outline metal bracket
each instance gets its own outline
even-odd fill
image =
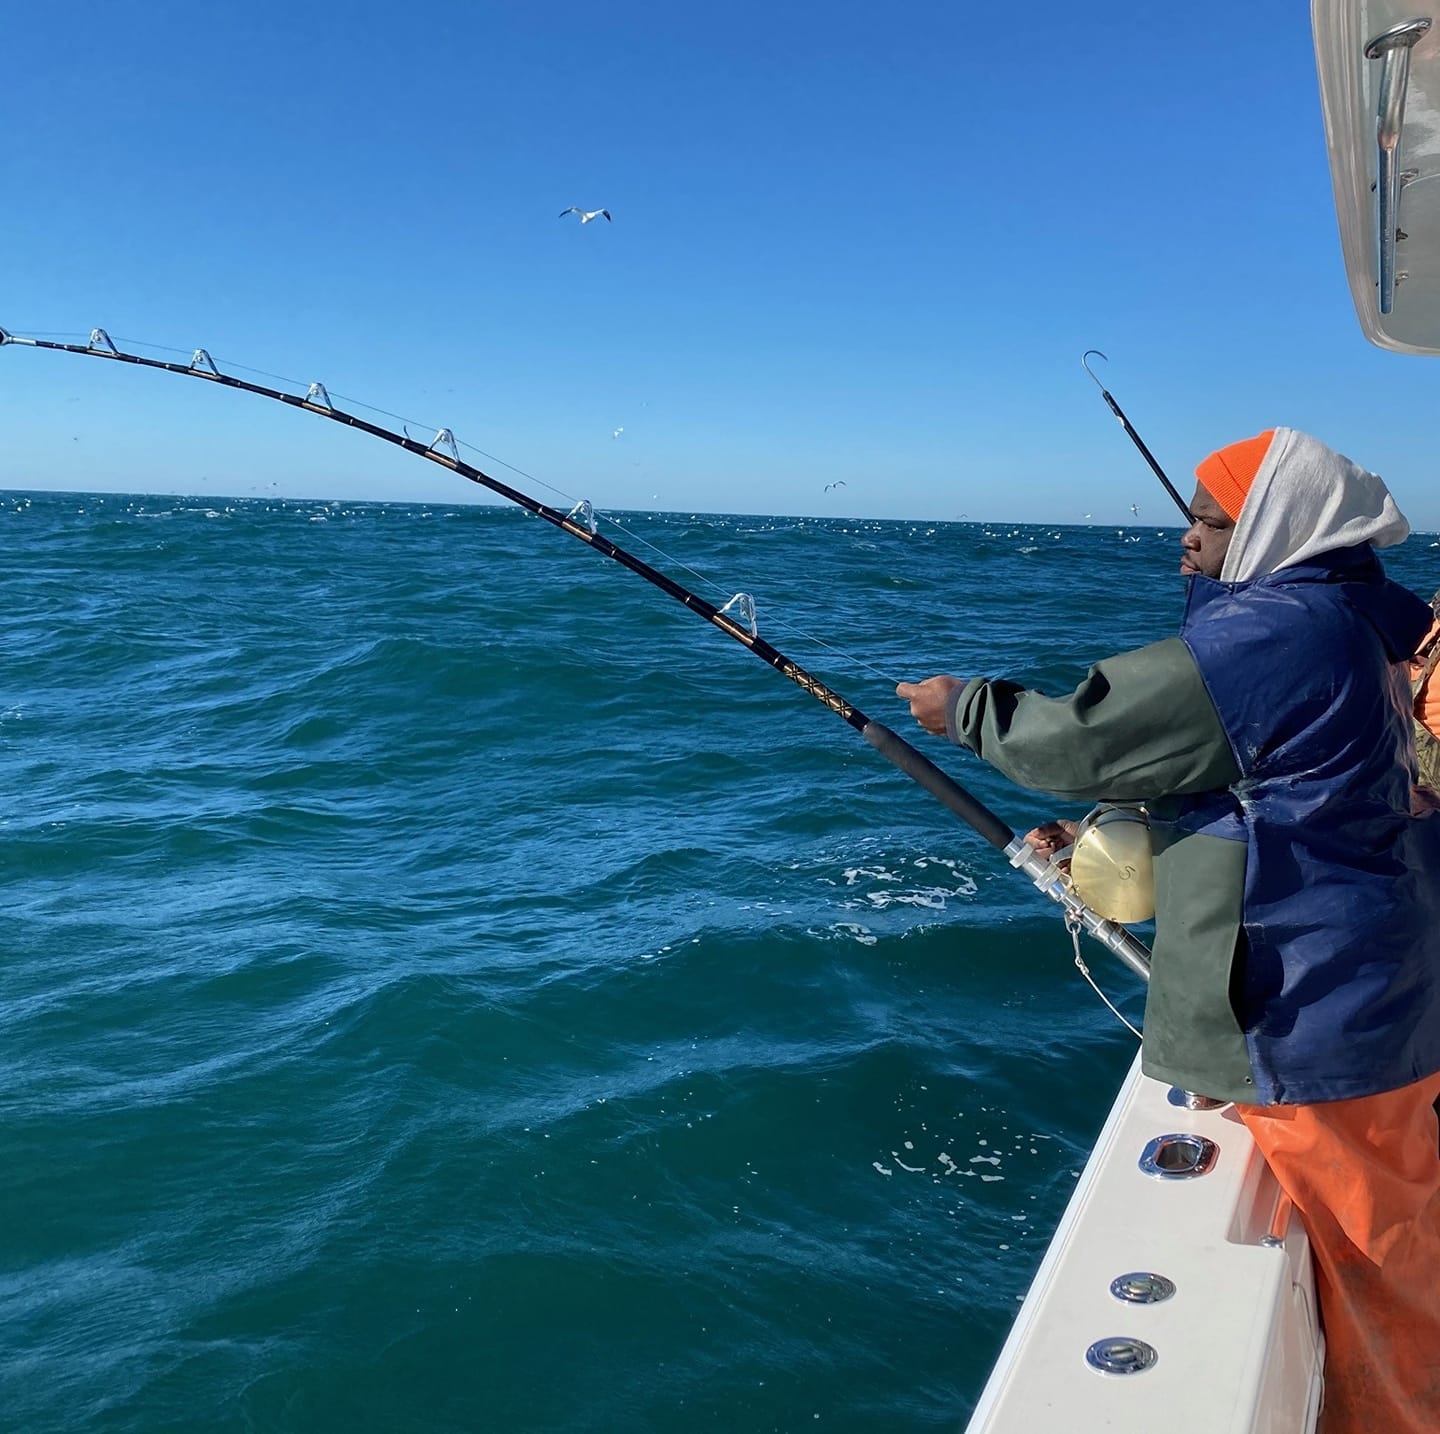
[[[334,409],[325,386],[317,381],[310,384],[305,397],[305,402],[319,405],[333,413]]]
[[[758,637],[758,627],[755,604],[752,595],[740,591],[718,610],[722,614],[729,613],[732,608],[736,609],[735,614],[736,620],[745,625],[752,639]]]
[[[88,345],[89,349],[108,353],[114,356],[119,356],[119,352],[104,329],[94,328],[91,333]]]
[[[207,372],[219,378],[219,372],[207,351],[202,348],[194,351],[190,367],[191,371]]]
[[[461,462],[452,432],[447,428],[441,428],[428,447],[426,452],[441,452],[446,454],[456,462]]]
[[[574,520],[578,517],[587,527],[589,532],[594,536],[597,532],[597,522],[592,504],[589,499],[582,499],[573,507],[567,515],[567,520]]]

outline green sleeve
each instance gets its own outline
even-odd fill
[[[1219,718],[1188,647],[1177,637],[1095,663],[1073,694],[1055,699],[1002,680],[974,679],[952,694],[947,712],[947,733],[1018,784],[1068,800],[1144,800],[1224,788],[1238,779],[1240,774]]]

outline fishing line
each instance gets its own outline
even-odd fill
[[[770,618],[780,627],[793,636],[823,649],[835,658],[862,668],[893,686],[898,680],[867,662],[798,627],[781,614]],[[729,590],[664,551],[614,516],[598,512],[596,516],[601,516],[614,527],[715,591],[723,593]]]
[[[687,564],[625,524],[621,519],[603,509],[592,509],[595,518],[608,524],[705,586],[722,595],[732,591]],[[858,657],[801,628],[780,614],[771,616],[774,622],[788,633],[825,650],[837,659],[865,669],[893,686],[897,679]],[[575,496],[523,469],[466,441],[456,439],[458,446],[506,469],[529,482],[538,485],[573,505],[578,501]],[[361,400],[336,393],[335,397],[407,425],[418,422],[365,403]],[[298,383],[292,378],[284,382]]]
[[[591,507],[587,510],[599,521],[604,521],[715,592],[724,595],[732,591],[673,556],[604,510]],[[836,659],[864,669],[892,686],[897,682],[896,678],[800,627],[780,614],[771,616],[771,620],[789,634],[826,651]],[[579,501],[574,495],[511,463],[452,435],[455,445],[503,467],[532,484],[543,488],[573,506]],[[400,423],[405,438],[417,443],[408,430],[412,426],[423,430],[426,426],[418,420],[384,409],[358,398],[335,391],[327,396]],[[304,386],[300,380],[226,359],[227,369],[248,373],[297,387]],[[116,341],[126,346],[182,355],[190,351],[123,336]],[[84,336],[72,331],[67,337],[79,338]]]
[[[876,750],[999,850],[1043,892],[1062,907],[1068,921],[1074,921],[1139,975],[1148,979],[1149,951],[1125,927],[1105,919],[1084,904],[1055,866],[1014,834],[1004,821],[928,758],[886,726],[875,721],[759,635],[751,595],[739,592],[720,608],[598,533],[592,505],[583,500],[566,514],[461,460],[451,431],[441,428],[428,445],[335,407],[323,384],[311,383],[302,397],[221,372],[205,349],[195,349],[188,366],[119,350],[104,330],[94,329],[85,345],[15,335],[0,328],[0,346],[20,346],[76,354],[160,370],[253,393],[357,429],[442,466],[516,504],[624,566],[712,624],[797,685],[856,730]]]

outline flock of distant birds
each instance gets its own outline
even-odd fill
[[[578,206],[572,205],[561,211],[558,217],[563,219],[572,214],[578,216],[579,223],[583,226],[599,218],[603,218],[608,222],[614,222],[608,209],[585,210]],[[847,486],[844,479],[825,484],[823,491],[827,493],[834,489]],[[623,425],[612,429],[612,439],[619,439],[625,430]]]
[[[579,222],[582,226],[590,223],[598,218],[602,218],[609,222],[614,222],[608,209],[585,210],[577,206],[570,206],[560,212],[561,219],[572,214],[578,216]],[[836,480],[824,485],[823,492],[828,493],[832,490],[848,486],[844,480]],[[612,439],[619,439],[625,430],[622,425],[612,430]],[[1138,505],[1132,503],[1129,508],[1132,515],[1138,518]],[[1084,519],[1088,521],[1092,515],[1086,512]]]

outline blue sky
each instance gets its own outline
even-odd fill
[[[1435,361],[1378,352],[1361,338],[1342,271],[1305,8],[1278,4],[1260,34],[1253,0],[1185,7],[1117,0],[1102,8],[1040,0],[1012,13],[956,4],[461,3],[212,6],[150,1],[18,7],[6,18],[0,324],[15,333],[89,334],[172,347],[326,387],[456,435],[570,495],[603,507],[1048,521],[1172,520],[1168,502],[1079,367],[1083,349],[1106,351],[1105,381],[1185,492],[1204,452],[1277,423],[1306,429],[1386,476],[1417,527],[1440,527],[1431,423]],[[4,348],[6,486],[459,501],[476,491],[453,476],[315,418],[189,381],[86,359]],[[614,223],[557,218],[569,204],[610,208]]]

